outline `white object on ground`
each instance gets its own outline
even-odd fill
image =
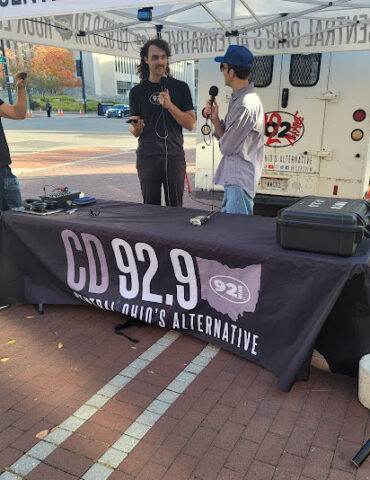
[[[362,357],[359,364],[359,377],[358,390],[359,400],[366,408],[370,409],[370,353]]]

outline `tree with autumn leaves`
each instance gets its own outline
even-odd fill
[[[32,87],[44,94],[48,92],[52,94],[62,93],[64,88],[76,87],[81,85],[81,79],[76,77],[75,63],[72,52],[66,50],[61,48],[37,45],[34,49],[34,53],[29,69],[29,82]]]
[[[28,74],[28,86],[39,92],[43,95],[48,94],[58,94],[63,93],[63,89],[73,87],[81,86],[81,79],[76,76],[75,63],[72,52],[61,48],[39,45],[31,46],[27,50],[27,54],[20,55],[6,48],[10,73],[14,74],[18,71],[25,70]]]

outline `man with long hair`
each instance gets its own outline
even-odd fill
[[[168,62],[170,55],[170,48],[166,41],[156,38],[146,42],[140,52],[141,62],[137,69],[141,80],[140,84],[132,88],[130,92],[130,132],[138,138],[137,159],[137,169],[144,203],[161,205],[161,185],[164,189],[166,206],[182,206],[182,201],[186,168],[182,129],[193,130],[195,126],[195,114],[190,91],[187,83],[171,78]]]

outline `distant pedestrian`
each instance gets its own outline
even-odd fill
[[[51,113],[52,107],[50,103],[49,102],[48,100],[46,104],[46,108],[47,116],[50,117],[51,117]]]

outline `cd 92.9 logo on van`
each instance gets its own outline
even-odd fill
[[[304,134],[304,117],[300,115],[298,111],[293,114],[288,112],[277,111],[273,112],[265,112],[265,137],[267,137],[265,144],[265,146],[282,148],[283,147],[292,146],[302,138]]]

